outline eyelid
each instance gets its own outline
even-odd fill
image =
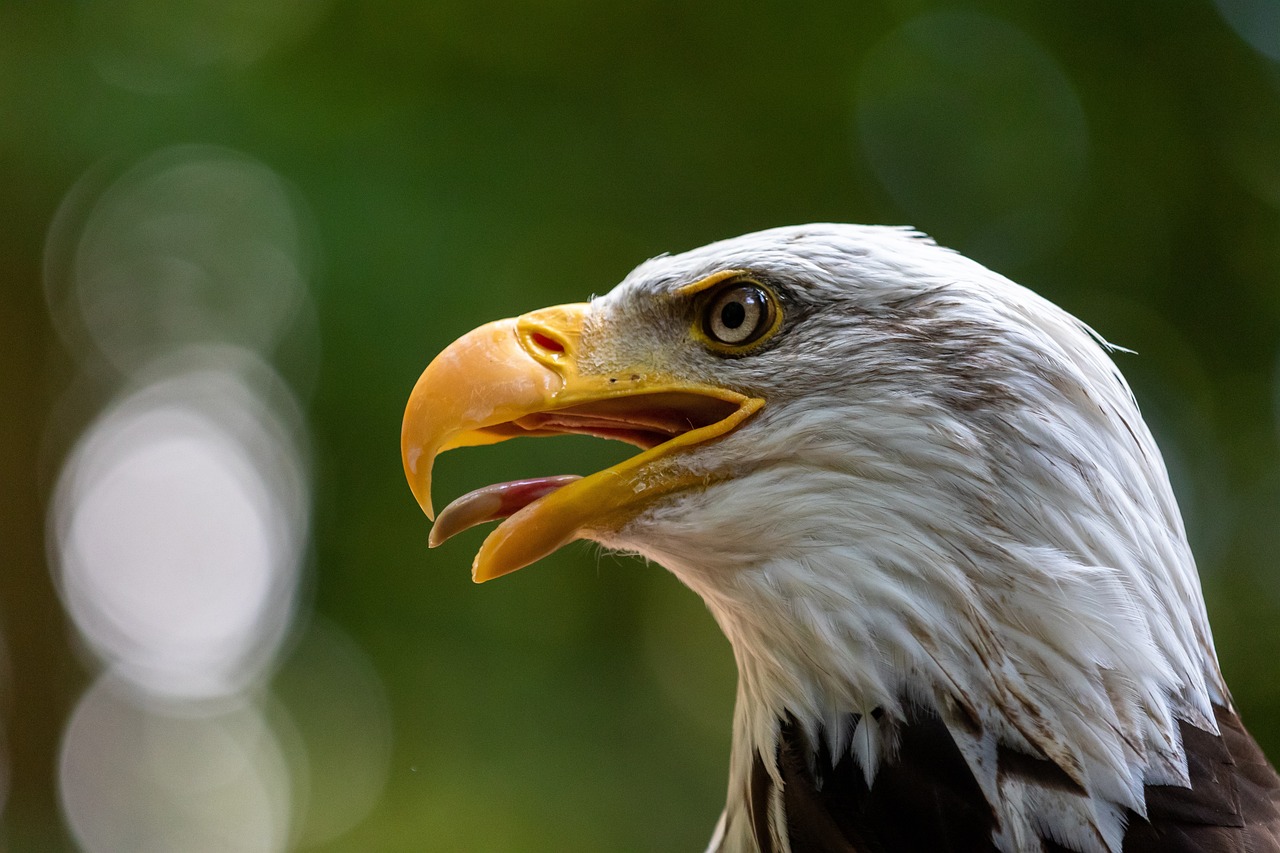
[[[675,297],[690,297],[708,290],[728,280],[738,277],[751,277],[750,271],[742,269],[733,269],[717,272],[689,284],[677,288],[674,292]]]

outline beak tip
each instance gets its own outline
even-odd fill
[[[427,518],[433,523],[436,521],[436,515],[429,494],[418,494],[415,488],[415,497],[417,497],[417,502],[420,508]]]
[[[487,539],[472,562],[472,579],[475,584],[482,584],[515,571],[518,567],[507,567],[494,561],[488,553],[489,547],[489,540]]]

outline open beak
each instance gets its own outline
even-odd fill
[[[675,461],[681,450],[716,439],[737,427],[763,405],[763,400],[718,387],[690,382],[643,365],[607,373],[582,372],[578,360],[587,303],[554,307],[483,325],[454,342],[430,363],[417,382],[407,404],[402,429],[402,456],[407,479],[425,514],[437,521],[429,542],[433,546],[474,524],[506,518],[486,539],[473,563],[473,578],[479,583],[522,568],[575,540],[593,538],[616,530],[657,498],[677,490],[711,482],[712,474],[695,474]],[[430,494],[432,465],[437,454],[454,448],[490,444],[521,436],[542,436],[568,433],[588,434],[631,442],[643,451],[619,464],[585,477],[561,476],[499,484],[479,489],[455,501],[435,519]]]

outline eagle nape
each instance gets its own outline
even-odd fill
[[[733,646],[739,677],[726,805],[709,852],[964,851],[1110,853],[1280,850],[1280,779],[1239,719],[1219,669],[1194,561],[1161,455],[1101,337],[1042,297],[908,229],[815,223],[760,232],[643,263],[603,297],[490,323],[464,336],[431,361],[412,393],[403,424],[402,451],[409,484],[429,517],[432,461],[441,452],[521,437],[579,433],[630,442],[638,453],[603,471],[494,484],[462,496],[440,514],[431,545],[477,523],[501,520],[472,563],[478,582],[515,571],[580,538],[642,554],[667,568],[702,597]]]

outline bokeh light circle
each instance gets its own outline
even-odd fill
[[[221,347],[169,360],[168,370],[117,401],[89,426],[67,461],[54,493],[50,543],[65,604],[92,648],[133,683],[159,694],[200,696],[230,693],[257,677],[285,630],[292,612],[295,582],[303,555],[309,506],[305,471],[290,432],[268,406],[243,366],[254,363],[250,355]]]
[[[309,310],[310,240],[300,222],[292,190],[269,167],[230,150],[196,144],[162,149],[128,171],[95,198],[91,190],[70,193],[50,236],[49,245],[70,254],[71,261],[46,264],[46,291],[52,317],[72,349],[85,354],[86,344],[125,374],[176,348],[205,343],[231,343],[270,357],[299,315]]]
[[[289,772],[276,738],[257,708],[246,700],[205,709],[186,702],[172,708],[136,693],[107,672],[81,697],[64,733],[59,770],[59,787],[64,812],[81,849],[89,853],[273,853],[287,849],[290,829]]]
[[[1221,16],[1243,40],[1259,53],[1274,61],[1280,61],[1280,0],[1213,0]]]
[[[128,90],[152,94],[178,91],[208,74],[240,71],[261,59],[276,46],[302,37],[323,17],[330,4],[329,0],[219,0],[212,2],[165,3],[152,0],[84,0],[76,5],[81,32],[95,69],[105,81]]]
[[[390,704],[381,679],[365,651],[338,626],[314,615],[299,635],[273,680],[273,693],[288,717],[299,747],[288,754],[295,767],[296,843],[302,847],[322,845],[349,831],[373,809],[387,781],[391,761],[392,735]]]
[[[1065,238],[1074,197],[1086,172],[1090,142],[1084,112],[1075,89],[1062,67],[1036,40],[1008,22],[978,13],[944,12],[915,17],[870,50],[861,68],[857,85],[856,127],[862,151],[884,188],[912,223],[985,260],[1009,268],[1052,251]]]

